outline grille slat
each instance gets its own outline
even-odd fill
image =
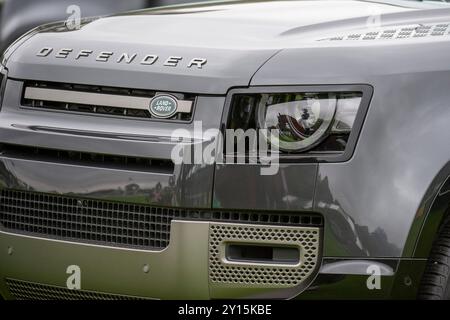
[[[170,224],[173,219],[179,219],[268,224],[298,226],[323,226],[323,220],[321,216],[313,213],[287,213],[245,212],[214,210],[158,207],[150,205],[126,203],[82,198],[26,191],[3,189],[0,193],[0,223],[3,230],[15,233],[33,235],[39,237],[123,247],[134,247],[158,250],[162,250],[168,246],[170,237]]]

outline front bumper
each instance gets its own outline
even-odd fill
[[[216,286],[210,281],[209,258],[209,235],[211,222],[172,221],[171,244],[164,251],[151,251],[101,246],[68,242],[0,232],[0,294],[7,299],[195,299],[259,297],[267,298],[328,299],[384,299],[388,298],[407,299],[415,299],[422,275],[427,259],[339,259],[319,258],[317,264],[310,276],[300,286],[285,288],[259,288],[243,285]],[[66,285],[69,274],[66,273],[68,266],[79,265],[81,272],[81,290],[69,290]],[[370,275],[366,273],[366,266],[378,265],[382,271],[380,279],[380,288],[371,289],[367,287]],[[388,267],[392,267],[391,272],[385,272]],[[329,268],[334,265],[343,267]]]
[[[151,251],[126,248],[117,248],[40,238],[29,236],[0,232],[0,242],[1,254],[0,275],[2,279],[0,285],[1,293],[7,298],[63,298],[71,294],[67,289],[66,282],[69,276],[66,272],[69,266],[79,266],[81,290],[77,292],[75,298],[104,297],[171,299],[246,298],[250,297],[271,298],[288,298],[295,297],[313,281],[320,267],[320,247],[321,229],[306,227],[290,227],[209,222],[201,221],[182,221],[172,220],[170,245],[162,251]],[[227,243],[287,246],[298,245],[300,252],[300,262],[294,265],[228,261],[224,251]]]

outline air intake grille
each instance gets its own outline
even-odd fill
[[[66,288],[18,280],[14,279],[5,279],[10,292],[13,297],[18,300],[131,300],[144,299],[136,297],[120,295],[81,290],[70,290]]]
[[[308,227],[282,227],[257,225],[253,226],[236,224],[211,224],[210,231],[210,243],[209,248],[210,252],[209,279],[214,284],[229,284],[258,287],[291,287],[299,285],[313,274],[318,264],[319,252],[320,229]],[[237,263],[224,259],[225,246],[229,243],[238,244],[247,244],[287,246],[294,246],[299,248],[300,254],[300,263],[296,265],[270,265],[259,263]]]
[[[382,30],[359,33],[353,33],[334,37],[325,39],[321,39],[321,41],[356,41],[361,40],[365,41],[370,40],[380,40],[401,39],[422,38],[432,36],[430,37],[449,36],[450,34],[450,24],[446,23],[441,24],[431,25],[418,25],[399,28],[386,29]]]
[[[79,198],[33,192],[4,189],[0,193],[0,223],[3,229],[9,232],[29,234],[42,237],[123,247],[134,247],[161,250],[168,246],[170,235],[170,224],[172,219],[203,220],[255,223],[264,223],[299,226],[303,225],[314,226],[320,226],[324,223],[321,216],[314,214],[282,213],[261,213],[190,209],[159,207],[148,205],[125,203]]]
[[[150,100],[158,94],[154,91],[146,90],[121,88],[98,86],[48,82],[32,81],[26,81],[24,87],[22,105],[28,107],[58,111],[95,114],[131,118],[151,119],[153,117],[149,111]],[[192,118],[195,96],[191,94],[171,93],[171,95],[178,99],[178,112],[169,119],[189,122]]]
[[[67,150],[44,148],[19,145],[5,144],[0,144],[0,151],[3,156],[31,160],[90,166],[113,168],[125,170],[148,171],[156,173],[173,174],[174,168],[174,164],[171,160],[148,158],[106,154]]]

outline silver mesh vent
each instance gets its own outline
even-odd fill
[[[419,25],[411,26],[400,28],[393,28],[375,31],[366,32],[358,33],[353,33],[345,35],[341,35],[329,38],[318,40],[321,41],[357,41],[378,40],[401,39],[405,39],[429,37],[444,36],[450,36],[450,23],[441,23],[443,24],[427,25]]]
[[[209,258],[210,262],[209,269],[209,279],[212,284],[230,284],[236,286],[255,287],[284,288],[297,286],[312,276],[316,269],[319,259],[320,237],[320,229],[312,227],[294,227],[232,224],[212,223],[210,227]],[[299,248],[300,256],[300,262],[294,265],[254,263],[241,263],[227,260],[225,256],[225,246],[230,243],[236,243],[260,245],[295,246]]]
[[[72,290],[62,287],[42,284],[19,280],[13,279],[5,279],[10,292],[13,297],[18,300],[127,300],[144,299],[137,297],[95,292],[94,291]]]

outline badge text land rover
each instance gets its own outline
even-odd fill
[[[82,21],[80,28],[70,31],[62,22],[40,27],[23,36],[6,51],[2,60],[2,97],[0,124],[0,294],[7,299],[93,299],[152,298],[160,299],[275,298],[450,298],[450,4],[409,1],[318,1],[221,2],[159,8]],[[257,147],[246,132],[258,132]],[[265,172],[273,163],[267,160],[276,159],[276,169]],[[208,162],[202,157],[215,146]],[[267,143],[266,157],[258,152]]]

